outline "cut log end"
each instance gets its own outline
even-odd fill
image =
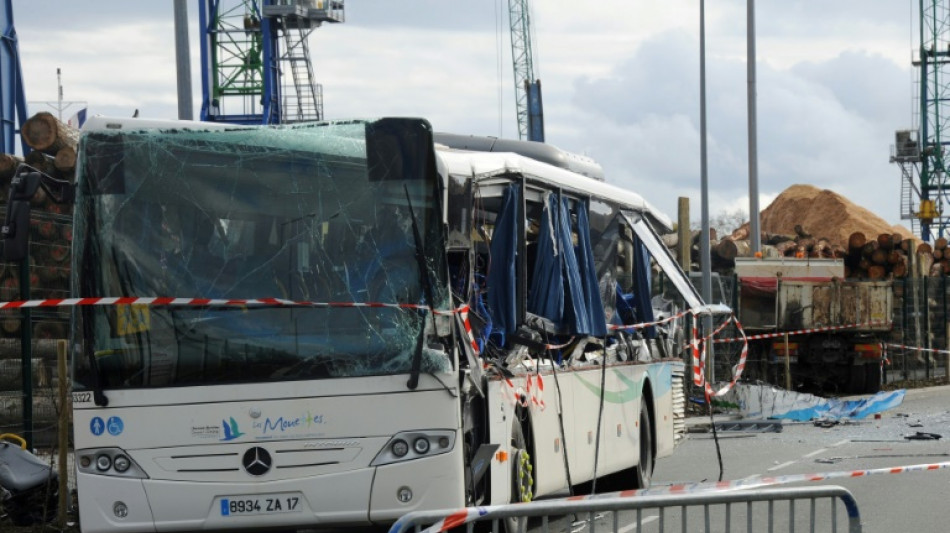
[[[854,250],[858,249],[863,248],[867,241],[864,233],[860,232],[853,232],[849,237],[848,241],[848,245],[849,249]]]
[[[21,135],[28,146],[36,150],[53,155],[64,147],[76,148],[79,136],[79,131],[63,123],[50,113],[46,112],[40,112],[29,118],[21,129]]]

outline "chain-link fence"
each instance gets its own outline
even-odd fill
[[[887,382],[947,380],[948,354],[944,353],[950,345],[948,338],[948,327],[950,299],[950,284],[947,277],[924,277],[922,278],[895,280],[893,320],[894,326],[888,339],[886,374]]]
[[[13,434],[27,439],[36,455],[56,472],[59,468],[60,432],[65,432],[67,455],[66,481],[67,494],[71,495],[75,488],[75,475],[72,463],[71,414],[68,396],[68,370],[61,371],[60,357],[65,358],[69,326],[69,308],[39,308],[30,310],[18,309],[0,310],[0,434]],[[14,301],[22,299],[21,280],[27,280],[30,299],[66,298],[69,294],[70,252],[72,237],[71,206],[56,204],[40,192],[31,202],[29,258],[22,263],[0,263],[0,301]],[[0,503],[0,531],[12,526]],[[0,205],[6,202],[7,182],[0,185]],[[59,387],[61,379],[66,380],[67,399],[63,401]],[[24,360],[29,360],[29,384],[24,382]],[[24,357],[24,336],[30,347],[29,357]],[[29,404],[31,413],[24,411],[24,398]],[[0,207],[0,220],[5,216],[5,208]]]

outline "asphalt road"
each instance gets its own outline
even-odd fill
[[[699,482],[750,480],[762,477],[779,478],[801,474],[830,474],[843,476],[822,482],[806,481],[777,485],[773,488],[840,486],[850,491],[856,500],[863,532],[937,532],[950,531],[950,437],[950,386],[908,390],[903,405],[882,413],[881,417],[823,427],[810,423],[784,423],[780,433],[719,432],[719,444],[722,460],[721,471],[715,441],[710,433],[690,433],[688,439],[678,446],[673,456],[657,461],[652,487],[661,489],[681,485],[692,488]],[[599,514],[592,525],[583,516],[552,518],[546,531],[557,533],[686,531],[690,532],[767,531],[770,520],[776,531],[810,531],[812,510],[809,503],[800,502],[791,511],[786,503],[776,503],[770,513],[764,504],[756,504],[752,529],[747,529],[745,505],[732,506],[730,527],[726,527],[724,507],[710,506],[708,530],[703,506],[687,510],[687,526],[682,525],[682,512],[679,508],[666,511],[662,519],[656,510],[645,510],[639,515],[640,527],[636,525],[637,515],[634,511],[620,512],[616,525],[612,513]],[[814,512],[814,531],[832,531],[832,512],[830,504],[826,501],[817,503]],[[917,465],[938,465],[943,468],[927,471],[878,474],[850,477],[854,472]],[[837,531],[848,531],[846,510],[842,504],[837,508]],[[937,440],[906,439],[919,432],[941,435]],[[709,418],[694,418],[689,421],[694,430],[709,423]],[[545,531],[535,519],[528,528],[534,533]],[[793,530],[789,526],[791,514],[795,516]]]
[[[756,476],[779,476],[878,469],[912,465],[950,463],[950,386],[908,390],[902,405],[881,414],[881,419],[869,419],[820,428],[812,423],[784,423],[782,433],[718,433],[723,466],[721,472],[715,444],[711,434],[692,433],[673,455],[657,462],[653,483],[654,487],[687,482],[727,480],[739,480]],[[950,530],[950,505],[946,497],[950,490],[950,467],[937,470],[843,478],[820,482],[802,482],[783,486],[840,485],[851,491],[857,502],[864,532],[932,532]],[[788,531],[787,511],[776,509],[776,530]],[[919,432],[941,435],[940,440],[919,440],[906,438]],[[830,527],[821,527],[823,517],[827,526],[828,512],[818,512],[817,531],[829,531]],[[691,419],[691,425],[703,424],[709,419]],[[689,531],[702,531],[698,524]],[[724,531],[721,525],[711,530]]]

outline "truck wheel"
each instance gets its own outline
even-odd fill
[[[849,368],[849,384],[847,392],[853,394],[861,394],[865,392],[866,372],[864,365],[851,365]]]
[[[875,394],[881,391],[882,385],[882,367],[880,362],[875,362],[864,365],[866,372],[865,392],[872,394]]]

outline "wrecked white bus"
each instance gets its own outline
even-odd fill
[[[73,308],[74,426],[80,520],[83,533],[387,524],[409,511],[530,500],[598,480],[598,490],[648,485],[655,458],[670,454],[683,427],[682,312],[702,304],[653,231],[670,221],[634,193],[524,155],[461,150],[436,142],[428,122],[409,118],[271,127],[244,127],[95,117],[82,130],[75,196],[72,292],[80,304]],[[681,290],[680,298],[664,299],[671,286]]]

